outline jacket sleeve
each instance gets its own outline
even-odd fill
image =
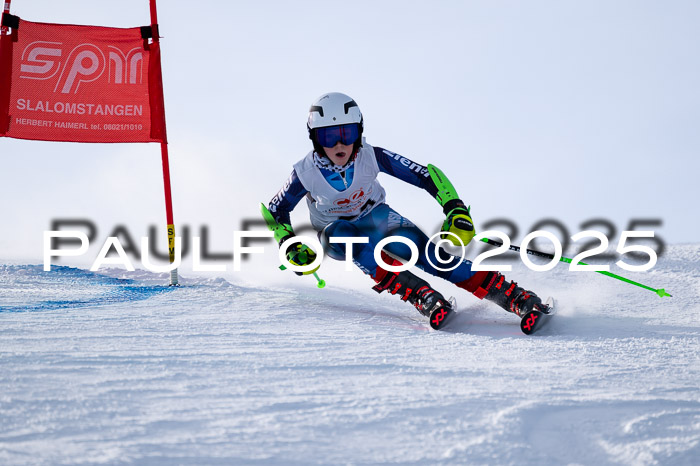
[[[294,169],[290,176],[279,191],[268,204],[268,209],[278,224],[286,224],[291,225],[290,214],[299,202],[308,192],[304,187],[297,175]]]
[[[435,198],[438,192],[438,189],[433,181],[427,168],[400,155],[379,147],[374,147],[374,152],[380,171],[388,174],[408,183],[426,190],[429,194]]]

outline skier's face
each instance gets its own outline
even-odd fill
[[[339,141],[334,147],[330,148],[325,147],[323,148],[326,154],[331,161],[335,164],[340,166],[344,166],[349,160],[353,150],[353,145],[344,145]]]

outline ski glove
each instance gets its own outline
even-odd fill
[[[286,223],[279,223],[265,205],[261,203],[260,207],[262,215],[270,231],[274,232],[274,237],[280,249],[284,242],[295,236],[294,232],[291,225]],[[288,261],[292,264],[298,266],[305,266],[313,263],[317,256],[315,252],[307,246],[298,242],[289,245],[285,253]],[[298,276],[312,274],[317,271],[320,266],[320,264],[312,270],[307,272],[295,272]]]
[[[311,264],[316,260],[317,254],[309,247],[301,243],[296,243],[289,246],[286,252],[287,260],[294,265],[299,266],[305,266]],[[305,272],[300,272],[294,271],[294,273],[300,276],[312,274],[318,270],[320,266],[320,264],[312,270]]]
[[[454,233],[461,241],[461,242],[452,235],[442,234],[440,239],[447,239],[457,246],[467,246],[475,235],[475,231],[468,207],[459,199],[454,199],[447,202],[443,207],[446,218],[440,231]]]

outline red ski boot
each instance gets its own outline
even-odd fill
[[[447,300],[424,280],[408,271],[396,272],[390,272],[378,267],[374,278],[378,284],[372,288],[379,293],[386,290],[392,294],[398,294],[402,300],[413,304],[420,313],[428,317],[432,328],[439,329],[443,327],[453,310],[453,303]],[[391,262],[387,256],[383,255],[386,262]],[[399,261],[395,261],[394,265],[400,265]]]
[[[480,299],[486,299],[495,303],[507,311],[522,317],[533,310],[546,311],[547,307],[535,293],[518,286],[516,282],[511,281],[507,284],[504,276],[498,272],[493,271],[489,272],[478,272],[467,280],[456,285],[472,293]]]

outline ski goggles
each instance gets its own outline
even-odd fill
[[[339,142],[346,146],[352,144],[358,139],[360,132],[359,124],[354,123],[336,126],[324,127],[315,129],[315,139],[322,147],[332,148]]]

